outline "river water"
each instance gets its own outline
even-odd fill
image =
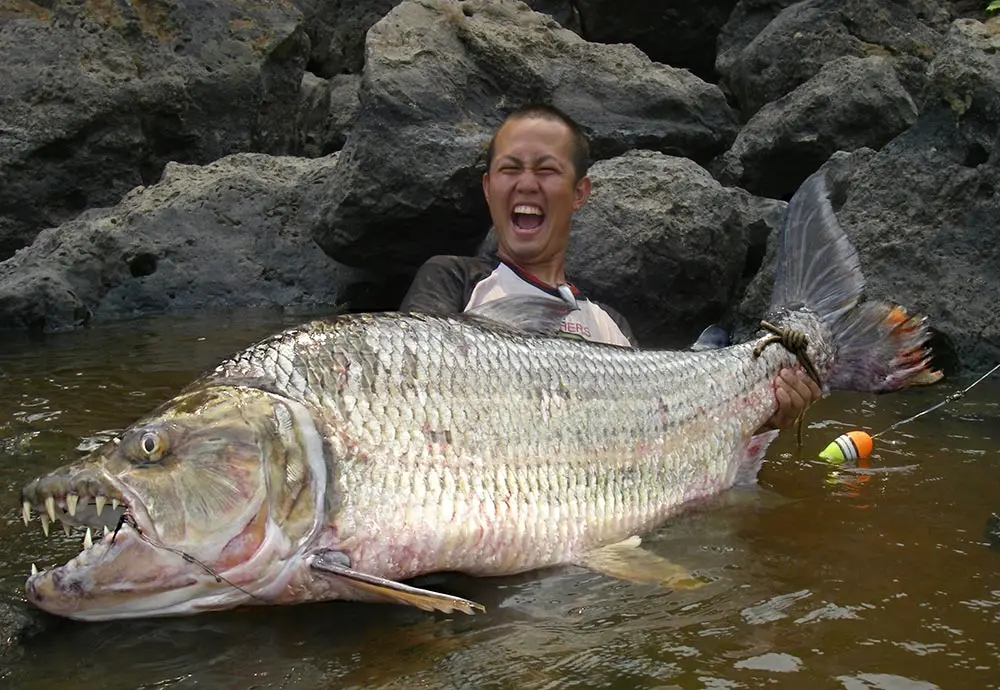
[[[929,406],[972,381],[964,379],[883,397],[836,393],[810,409],[801,453],[790,430],[771,447],[757,487],[732,491],[670,522],[647,539],[647,547],[712,580],[700,590],[677,592],[617,581],[572,566],[494,580],[435,574],[419,583],[481,602],[489,611],[475,616],[430,614],[395,606],[335,602],[293,607],[265,607],[176,619],[87,624],[45,617],[0,662],[0,686],[29,689],[99,688],[776,688],[920,690],[935,688],[1000,689],[1000,551],[991,548],[984,529],[991,513],[1000,510],[1000,384],[989,379],[967,396],[876,441],[872,474],[843,473],[814,460],[819,449],[851,427],[875,431]],[[300,317],[248,313],[194,318],[149,318],[36,340],[4,333],[0,347],[0,606],[25,607],[21,586],[32,562],[44,568],[64,562],[79,550],[81,535],[43,537],[37,518],[28,529],[21,523],[18,492],[23,483],[75,456],[96,439],[123,428],[225,356]]]

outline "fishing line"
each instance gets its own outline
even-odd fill
[[[217,583],[224,583],[234,588],[252,598],[263,601],[247,590],[232,582],[198,559],[181,550],[157,543],[150,539],[138,525],[133,517],[127,513],[123,513],[118,522],[111,539],[112,544],[122,526],[128,524],[142,540],[153,547],[165,550],[181,557],[184,561],[199,567],[215,579]]]
[[[832,463],[838,465],[845,462],[854,462],[868,458],[873,448],[873,439],[915,420],[965,396],[968,392],[984,380],[1000,369],[1000,364],[996,364],[991,370],[963,389],[949,395],[939,402],[911,416],[896,422],[873,435],[859,430],[854,430],[841,435],[826,447],[818,456]]]
[[[940,402],[910,417],[897,422],[877,433],[871,435],[873,439],[879,436],[940,408],[945,405],[961,398],[973,388],[994,373],[1000,368],[999,363],[988,372],[964,389],[948,396]]]

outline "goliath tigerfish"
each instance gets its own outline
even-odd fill
[[[283,604],[334,599],[405,603],[429,610],[472,612],[479,604],[403,583],[410,578],[435,571],[457,571],[480,576],[511,574],[559,564],[578,564],[614,576],[683,586],[694,584],[683,569],[639,547],[639,537],[663,522],[689,502],[730,488],[741,477],[753,479],[774,432],[754,434],[777,409],[771,382],[780,368],[811,364],[824,387],[882,393],[940,377],[929,369],[925,321],[887,303],[860,301],[864,281],[855,251],[838,224],[819,173],[802,185],[785,213],[769,322],[792,333],[781,342],[771,333],[735,346],[699,351],[633,350],[554,336],[568,306],[559,300],[514,298],[487,304],[476,313],[449,316],[393,313],[341,315],[287,330],[241,351],[90,455],[29,483],[22,492],[25,523],[37,512],[46,534],[55,520],[86,530],[83,551],[63,566],[31,574],[26,584],[27,599],[51,613],[86,620],[186,614],[250,604]],[[806,341],[805,360],[787,350]]]

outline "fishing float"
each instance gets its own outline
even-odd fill
[[[988,372],[964,389],[948,396],[940,402],[912,416],[897,422],[877,433],[871,434],[861,430],[853,430],[839,436],[819,453],[819,457],[834,465],[841,465],[845,463],[856,463],[869,457],[874,447],[874,439],[900,426],[936,410],[962,397],[974,387],[990,376],[1000,368],[999,363]]]

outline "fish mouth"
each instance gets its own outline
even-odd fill
[[[147,512],[141,501],[130,491],[101,470],[89,470],[70,475],[54,473],[35,480],[26,486],[21,493],[23,522],[29,527],[36,512],[44,535],[49,536],[56,522],[60,523],[66,536],[82,532],[82,551],[64,565],[41,571],[33,564],[26,585],[29,597],[47,580],[59,581],[66,571],[75,570],[103,559],[114,546],[122,546],[135,539],[142,539],[152,526]]]

